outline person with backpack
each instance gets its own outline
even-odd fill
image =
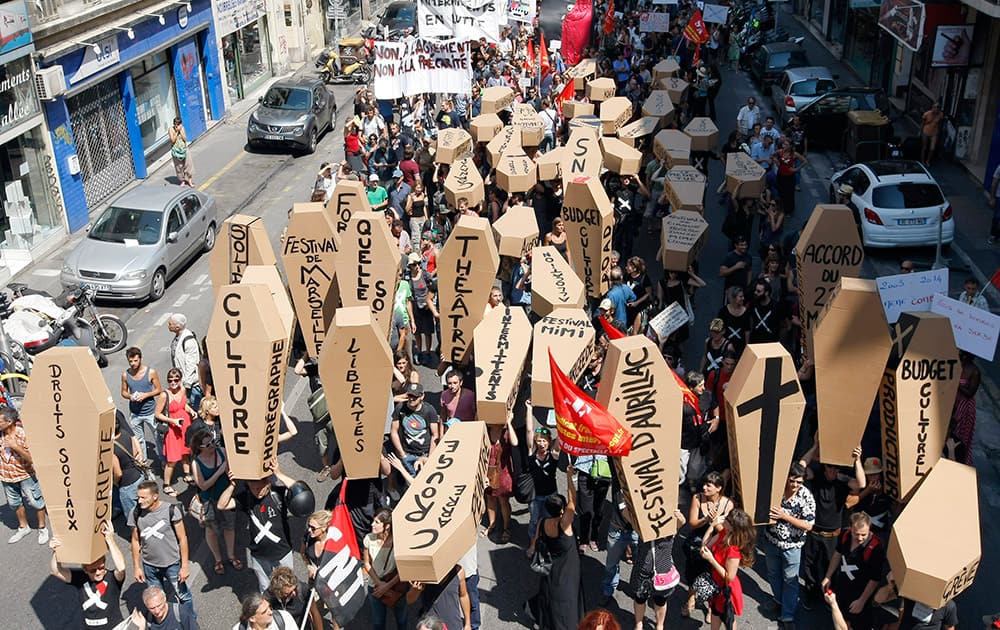
[[[187,583],[189,576],[189,547],[183,520],[183,509],[177,503],[165,503],[160,501],[158,485],[154,480],[140,483],[137,495],[138,505],[128,516],[128,526],[132,528],[131,551],[136,582],[163,589],[167,585],[182,606],[194,617],[193,598]]]
[[[187,328],[187,317],[180,313],[174,313],[169,318],[167,324],[169,330],[175,335],[170,345],[171,364],[182,372],[182,384],[187,391],[188,403],[192,409],[199,409],[201,400],[204,395],[199,378],[199,365],[201,358],[201,353],[198,340],[195,334]]]
[[[878,586],[886,556],[885,548],[880,540],[871,530],[871,518],[863,512],[851,515],[849,529],[841,534],[820,587],[822,591],[832,590],[845,607],[843,615],[852,628],[870,628],[872,610],[869,604]]]
[[[269,601],[259,593],[250,593],[242,599],[240,621],[234,625],[232,630],[293,630],[299,626],[287,611],[273,609]]]

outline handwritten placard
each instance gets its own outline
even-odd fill
[[[666,216],[663,220],[662,230],[663,262],[665,270],[686,271],[697,257],[706,239],[708,225],[700,213],[693,211],[681,210]]]
[[[678,302],[674,302],[665,308],[658,314],[649,321],[649,325],[656,333],[661,341],[666,339],[672,333],[688,322],[688,315],[683,305]]]
[[[932,300],[930,311],[944,316],[950,320],[956,344],[959,349],[967,351],[987,361],[993,361],[1000,331],[1000,317],[984,310],[937,293]]]
[[[938,293],[947,293],[949,285],[949,269],[939,269],[920,272],[879,277],[876,281],[878,291],[888,323],[892,324],[896,322],[902,312],[930,311],[933,296]]]

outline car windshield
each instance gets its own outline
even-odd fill
[[[304,111],[309,110],[311,99],[309,90],[284,87],[273,87],[268,90],[263,100],[262,104],[266,107],[274,109]]]
[[[940,190],[934,183],[904,183],[877,186],[873,191],[872,201],[875,206],[886,209],[909,209],[933,207],[943,204],[944,200]]]
[[[141,245],[151,245],[159,242],[163,217],[162,212],[124,208],[112,206],[105,210],[93,225],[88,234],[88,238],[106,242],[124,243],[128,240],[136,241]]]
[[[795,84],[792,88],[791,94],[798,96],[814,96],[827,93],[835,88],[834,82],[829,79],[818,79],[814,78],[801,81]]]
[[[875,94],[867,93],[846,94],[835,93],[826,95],[813,103],[806,110],[818,114],[846,113],[850,111],[872,111],[877,109],[877,99]]]
[[[384,23],[400,22],[403,23],[415,23],[416,19],[416,5],[405,4],[401,5],[390,6],[384,15],[383,20]]]

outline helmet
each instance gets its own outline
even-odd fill
[[[312,491],[304,481],[298,481],[286,490],[286,503],[291,514],[297,517],[306,517],[315,511],[315,497]]]

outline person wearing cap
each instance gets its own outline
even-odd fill
[[[366,190],[366,195],[373,212],[383,212],[389,205],[389,201],[387,191],[380,184],[380,179],[377,173],[373,173],[368,176],[368,182]]]
[[[388,191],[389,199],[389,206],[396,218],[402,220],[404,225],[404,229],[409,226],[409,218],[406,213],[407,201],[412,189],[410,185],[406,183],[403,171],[399,167],[392,170]]]
[[[398,404],[393,412],[389,436],[393,449],[409,473],[415,477],[419,469],[418,462],[428,456],[439,439],[439,417],[437,411],[425,399],[424,387],[419,383],[410,383],[406,390],[407,400]]]
[[[615,304],[608,298],[603,298],[598,306],[598,314],[594,321],[595,327],[599,336],[606,336],[606,331],[599,320],[602,320],[621,332],[627,334],[627,326],[625,322],[615,317],[616,309]]]
[[[864,460],[863,465],[866,480],[866,484],[864,488],[851,494],[846,501],[851,513],[863,512],[869,515],[872,521],[871,527],[881,539],[886,540],[890,531],[894,515],[892,511],[894,502],[884,491],[882,481],[883,464],[879,457],[869,457]]]
[[[436,365],[431,352],[433,337],[436,330],[436,321],[439,317],[436,302],[437,285],[435,277],[422,267],[422,257],[418,254],[412,254],[407,260],[408,281],[410,288],[413,317],[411,321],[411,330],[416,336],[416,347],[414,351],[414,365]]]
[[[727,339],[725,322],[720,318],[716,318],[710,321],[709,334],[705,341],[705,351],[701,361],[699,370],[705,375],[706,379],[713,378],[721,368],[724,355],[728,352],[735,353],[735,349],[731,341]]]

